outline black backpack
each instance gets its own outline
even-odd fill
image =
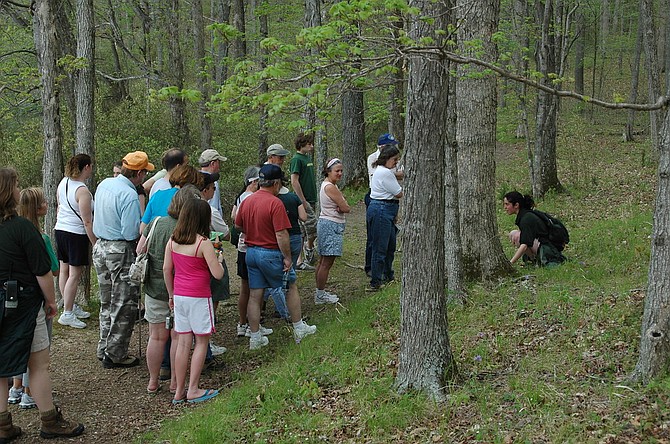
[[[537,210],[530,210],[546,224],[548,231],[548,239],[559,251],[563,251],[565,247],[570,241],[569,234],[567,229],[561,220],[547,213]]]

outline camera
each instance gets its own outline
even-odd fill
[[[16,280],[9,280],[4,283],[4,287],[6,291],[5,304],[6,309],[18,309],[18,285]]]

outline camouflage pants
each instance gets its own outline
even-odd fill
[[[100,332],[100,338],[97,349],[97,357],[101,358],[106,354],[115,362],[121,361],[127,357],[129,344],[137,317],[139,297],[139,287],[131,283],[129,276],[129,267],[134,262],[136,254],[134,242],[98,240],[93,249],[93,261],[98,278],[99,286],[100,310],[99,320]]]

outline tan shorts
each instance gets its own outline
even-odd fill
[[[45,314],[43,306],[39,311],[37,317],[37,323],[34,331],[34,335],[33,340],[31,346],[31,353],[39,352],[49,347],[50,343]]]
[[[170,313],[168,301],[164,301],[156,299],[146,295],[145,300],[145,313],[144,318],[148,323],[152,324],[156,324],[165,323],[167,317]]]

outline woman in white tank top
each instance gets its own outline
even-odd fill
[[[60,262],[59,288],[63,297],[64,311],[58,320],[60,324],[82,329],[87,325],[78,318],[88,318],[90,314],[74,304],[77,288],[82,272],[89,263],[89,249],[97,240],[92,230],[93,209],[93,197],[84,182],[90,178],[93,174],[91,157],[86,154],[77,154],[68,161],[65,170],[65,176],[58,186],[57,194],[58,200],[58,207],[56,223],[54,227],[57,246],[57,255]]]

